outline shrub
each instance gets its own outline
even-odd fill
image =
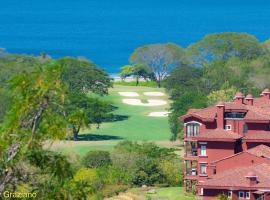
[[[84,157],[82,161],[84,166],[90,168],[95,168],[107,166],[111,164],[112,162],[110,157],[110,153],[106,151],[89,151]]]
[[[217,200],[228,200],[228,198],[223,192],[221,195],[220,193],[217,197]]]
[[[159,163],[159,167],[160,173],[162,173],[164,178],[164,182],[171,186],[178,186],[182,185],[183,181],[183,172],[179,166],[181,161],[177,159],[173,160],[163,160]]]
[[[178,186],[183,183],[182,174],[183,170],[179,167],[181,162],[173,151],[173,149],[162,148],[157,146],[153,143],[144,143],[140,144],[135,142],[123,141],[118,144],[115,148],[115,150],[112,154],[113,165],[120,169],[121,169],[121,173],[126,179],[126,181],[130,181],[129,183],[136,186],[149,185],[155,185]]]
[[[126,185],[118,184],[114,184],[116,185],[109,185],[105,186],[103,190],[102,191],[103,196],[108,197],[116,196],[117,195],[122,192],[125,192],[129,187]]]

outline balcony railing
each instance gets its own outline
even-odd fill
[[[191,152],[187,152],[187,156],[192,156],[194,157],[198,156],[198,152],[197,149],[193,149]]]
[[[189,169],[186,171],[186,175],[189,176],[197,176],[198,175],[197,170],[196,168],[192,168],[194,169]]]

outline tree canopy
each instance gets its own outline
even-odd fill
[[[201,64],[205,62],[210,62],[216,60],[227,60],[233,57],[237,57],[241,59],[253,59],[265,53],[266,49],[257,39],[257,38],[251,35],[244,33],[226,32],[224,33],[218,33],[206,35],[203,39],[196,43],[189,46],[188,49],[188,53],[193,63],[197,64]]]
[[[161,82],[175,67],[184,65],[187,62],[184,49],[177,45],[172,43],[167,43],[169,44],[153,44],[140,47],[135,50],[130,57],[130,62],[134,64],[142,64],[150,67],[154,74],[156,80],[159,87],[161,86]]]

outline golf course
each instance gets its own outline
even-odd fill
[[[163,88],[157,88],[141,86],[124,86],[115,84],[114,87],[109,89],[109,95],[102,97],[105,100],[111,103],[115,108],[113,112],[114,120],[110,122],[103,122],[98,129],[94,124],[88,129],[83,130],[80,132],[78,141],[61,141],[55,142],[52,146],[53,150],[61,151],[65,153],[69,153],[73,152],[82,155],[92,150],[106,150],[110,151],[119,141],[124,140],[136,141],[140,142],[149,141],[154,142],[160,146],[179,148],[179,142],[170,142],[170,137],[171,135],[168,122],[168,118],[167,116],[169,111],[170,103],[168,96]]]

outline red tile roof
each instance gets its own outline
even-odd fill
[[[247,150],[248,151],[243,151],[236,154],[231,155],[221,159],[213,161],[211,164],[215,164],[221,161],[229,159],[240,155],[244,153],[248,153],[258,157],[270,158],[270,147],[269,147],[265,145],[259,145],[255,147]]]
[[[247,106],[245,107],[249,110],[248,111],[245,117],[245,120],[264,120],[269,121],[270,119],[270,112],[268,110],[260,108],[261,107],[253,106]]]
[[[256,98],[258,99],[254,100],[254,105],[252,106],[244,104],[240,104],[240,105],[234,102],[229,102],[225,103],[225,112],[235,111],[246,112],[246,114],[244,118],[244,120],[249,121],[270,121],[270,100],[266,102],[261,98]],[[213,121],[215,120],[217,115],[217,111],[216,106],[209,106],[211,107],[200,109],[190,109],[186,114],[181,117],[179,117],[183,120],[191,116],[196,117],[202,120],[203,121]],[[256,100],[259,99],[261,100]]]
[[[234,132],[228,130],[220,129],[214,129],[204,133],[200,133],[199,135],[194,137],[195,138],[198,140],[215,141],[220,141],[235,140],[240,139],[242,136]]]
[[[270,158],[270,147],[269,147],[265,145],[261,145],[257,146],[248,150],[247,151],[247,152],[252,154],[258,157],[261,157]]]
[[[259,188],[270,189],[270,165],[265,163],[263,164],[255,165],[247,167],[242,167],[228,170],[222,173],[215,175],[212,177],[203,182],[199,182],[198,185],[203,187],[204,188],[214,188],[212,189],[218,188],[222,189],[231,188],[229,189],[239,188],[243,189],[248,188],[256,189]],[[257,177],[257,181],[254,185],[250,185],[249,181],[246,176],[249,172],[251,172],[255,173]]]
[[[211,106],[211,107],[200,109],[189,109],[187,113],[188,114],[183,115],[182,117],[181,115],[181,119],[184,119],[189,117],[192,116],[196,117],[204,121],[213,121],[215,119],[216,115],[216,108],[215,106]]]
[[[245,140],[270,140],[270,131],[260,131],[262,132],[253,133],[249,133],[242,138]]]

